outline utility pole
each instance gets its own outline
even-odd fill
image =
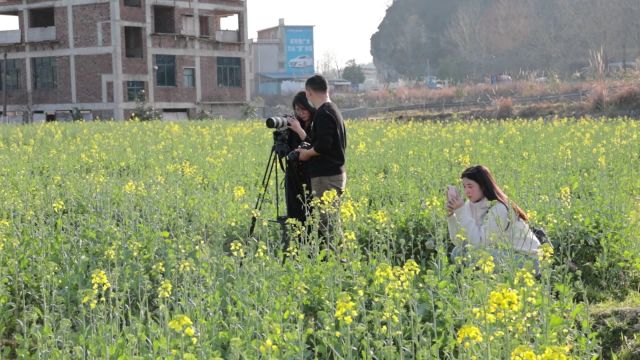
[[[7,92],[8,94],[7,87],[7,52],[4,53],[3,72],[3,77],[2,81],[3,87],[3,114],[4,122],[8,124],[7,107]]]

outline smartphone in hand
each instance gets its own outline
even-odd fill
[[[458,194],[457,189],[454,187],[456,186],[448,185],[447,188],[447,197],[450,201],[459,197]]]

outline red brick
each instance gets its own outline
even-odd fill
[[[107,22],[106,25],[110,28],[109,20],[110,18],[110,11],[109,4],[100,3],[102,4],[77,5],[73,7],[74,46],[77,48],[84,47],[93,47],[98,46],[98,23]]]
[[[75,57],[76,77],[76,91],[77,101],[81,103],[83,102],[94,103],[102,102],[102,89],[101,74],[113,74],[112,63],[112,54],[105,54],[103,55],[87,55],[81,56],[79,55]]]

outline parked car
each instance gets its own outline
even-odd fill
[[[313,62],[313,58],[307,55],[300,55],[294,58],[293,58],[288,61],[289,67],[294,68],[301,68],[313,66],[314,60]]]
[[[444,88],[446,84],[444,80],[437,79],[437,77],[433,76],[428,76],[427,79],[427,87],[430,89],[440,89]]]
[[[508,82],[511,82],[512,80],[511,76],[507,74],[492,74],[490,78],[490,83],[492,84],[496,84]]]

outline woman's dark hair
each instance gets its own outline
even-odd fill
[[[511,207],[522,220],[527,221],[528,217],[524,211],[514,202],[510,202],[508,198],[497,184],[489,169],[482,165],[477,165],[465,169],[461,175],[461,178],[466,178],[474,181],[478,183],[484,195],[488,200],[492,201],[496,200],[507,206],[507,208]]]
[[[296,105],[303,108],[309,112],[310,116],[309,123],[311,123],[311,121],[315,112],[315,110],[311,105],[307,99],[305,91],[299,91],[294,97],[292,103],[292,108],[295,110]],[[295,117],[299,120],[302,120],[297,117],[298,116]]]

